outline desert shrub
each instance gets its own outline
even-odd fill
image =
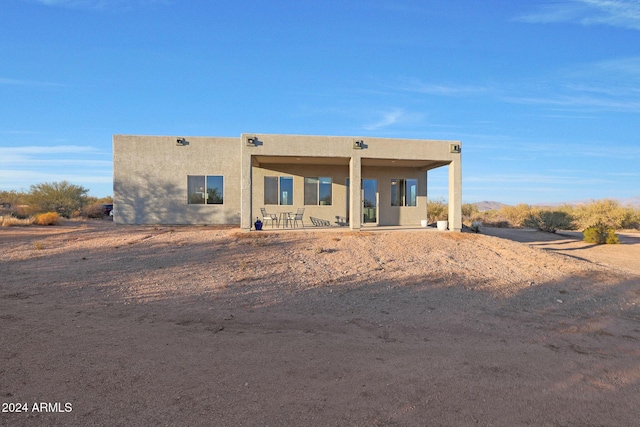
[[[567,230],[574,229],[574,219],[568,212],[545,210],[540,210],[542,211],[535,212],[529,215],[525,220],[523,224],[524,226],[538,229],[539,230],[554,233],[558,230],[563,229]]]
[[[479,211],[476,205],[467,203],[462,205],[461,209],[462,213],[462,218],[464,222],[464,220],[471,221],[475,220],[478,215],[479,215]]]
[[[89,190],[83,187],[71,184],[65,180],[60,182],[47,183],[32,185],[28,194],[27,199],[30,206],[37,212],[56,212],[61,216],[69,218],[73,212],[81,209],[87,204],[87,194]]]
[[[30,217],[22,219],[17,218],[13,216],[3,216],[1,221],[0,222],[2,227],[17,226],[26,226],[30,225],[34,222],[34,218]]]
[[[621,229],[640,229],[640,209],[625,208],[625,214],[621,223]]]
[[[14,207],[19,205],[25,203],[26,194],[13,190],[8,191],[0,191],[0,205],[4,205],[8,208]]]
[[[611,227],[609,227],[602,223],[597,224],[586,228],[583,232],[583,240],[588,243],[605,244],[616,244],[620,243],[618,238],[615,234],[615,230]]]
[[[519,204],[515,206],[503,206],[497,211],[497,215],[499,216],[511,224],[512,227],[522,227],[527,219],[534,213],[538,211],[537,209],[533,208],[529,205],[525,204]]]
[[[15,211],[11,213],[11,216],[17,219],[22,220],[28,219],[31,218],[31,215],[22,210],[18,211]]]
[[[83,210],[83,215],[87,217],[88,218],[96,218],[100,219],[104,218],[104,207],[102,203],[94,203],[85,207]]]
[[[60,215],[56,212],[49,212],[45,213],[36,215],[35,219],[35,223],[39,225],[56,225],[58,224],[60,220]]]
[[[440,220],[447,220],[448,216],[448,205],[442,200],[438,200],[436,201],[432,200],[428,200],[427,205],[427,219],[429,223],[431,223]]]
[[[596,224],[603,224],[608,227],[616,229],[620,229],[633,222],[634,213],[633,209],[622,207],[617,201],[609,199],[603,199],[584,204],[579,205],[574,208],[574,214],[576,218],[577,225],[581,228],[586,228]]]

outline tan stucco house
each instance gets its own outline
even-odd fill
[[[117,135],[113,136],[115,222],[122,224],[234,224],[249,231],[257,217],[262,218],[261,207],[270,213],[291,212],[304,207],[304,223],[311,226],[310,217],[345,224],[355,231],[369,226],[395,226],[420,225],[427,217],[428,170],[445,166],[449,168],[448,217],[450,231],[460,231],[462,227],[461,210],[461,143],[456,141],[262,134],[244,134],[239,137],[196,137]]]

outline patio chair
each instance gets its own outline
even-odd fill
[[[266,226],[266,221],[271,221],[272,227],[273,229],[274,222],[277,222],[278,218],[277,214],[271,214],[267,213],[265,208],[261,208],[261,212],[263,217],[263,221],[265,224]]]
[[[327,227],[331,225],[329,221],[327,220],[322,219],[314,217],[310,217],[310,219],[313,225],[317,227]]]
[[[293,226],[294,228],[299,220],[302,224],[303,229],[304,227],[303,216],[305,208],[298,208],[296,213],[288,216],[287,220],[291,223],[293,220]]]

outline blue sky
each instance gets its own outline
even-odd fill
[[[602,198],[628,198],[640,195],[640,0],[560,0],[556,1],[466,0],[435,1],[363,0],[341,1],[143,0],[2,0],[0,10],[0,190],[28,190],[32,184],[65,180],[89,188],[91,196],[112,195],[112,134],[132,134],[195,136],[237,136],[245,132],[462,140],[463,149],[463,202],[494,200],[510,204],[558,202]],[[430,198],[446,197],[446,168],[430,174]]]

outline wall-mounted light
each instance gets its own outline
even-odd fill
[[[450,144],[450,152],[453,153],[459,153],[461,152],[461,148],[460,144]]]
[[[362,149],[366,147],[363,140],[354,140],[353,144],[353,148],[356,149]]]
[[[258,145],[258,138],[255,136],[249,136],[248,138],[247,136],[247,141],[246,145],[254,147]]]
[[[185,146],[189,145],[189,142],[184,138],[178,138],[176,141],[176,145],[179,146]]]

